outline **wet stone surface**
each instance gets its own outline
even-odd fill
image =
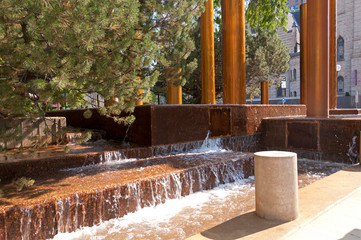
[[[84,228],[75,232],[71,233],[58,234],[54,239],[115,239],[148,239],[152,240],[159,239],[184,239],[226,221],[236,217],[246,212],[255,208],[254,189],[254,178],[250,177],[245,179],[240,179],[234,183],[222,185],[212,190],[198,192],[180,199],[168,200],[163,204],[153,207],[145,208],[120,218],[104,222],[91,228]],[[299,186],[300,188],[349,166],[345,164],[298,159],[299,179]]]
[[[221,152],[200,153],[198,152],[140,159],[123,159],[88,166],[60,170],[49,175],[39,175],[35,180],[36,184],[20,192],[16,191],[14,184],[7,184],[0,186],[4,191],[4,195],[0,200],[1,204],[0,211],[5,212],[4,222],[5,234],[10,239],[42,239],[51,237],[57,233],[73,231],[80,227],[92,226],[106,220],[119,217],[145,207],[153,206],[163,203],[167,199],[179,198],[198,191],[211,189],[221,184],[232,182],[253,174],[253,155],[238,152],[220,151]]]
[[[2,182],[1,187],[4,191],[4,196],[0,200],[0,239],[48,239],[57,234],[57,239],[92,239],[96,237],[110,239],[138,239],[182,239],[236,216],[254,207],[253,170],[253,154],[240,152],[251,144],[256,150],[259,136],[250,135],[242,138],[213,139],[201,142],[146,148],[127,149],[126,157],[122,151],[104,152],[97,156],[99,164],[86,163],[69,168],[52,168],[50,172],[39,169],[34,172],[35,185],[17,193],[14,183]],[[299,161],[300,183],[301,187],[347,166],[331,163],[309,161]],[[62,233],[72,232],[80,228],[85,229],[65,236]],[[151,212],[150,217],[141,211]],[[65,161],[58,166],[67,166]],[[157,155],[157,157],[141,157],[151,155]],[[183,200],[191,203],[182,204]],[[133,155],[137,158],[128,158]],[[158,226],[162,226],[159,232]]]

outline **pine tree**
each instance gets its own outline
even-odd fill
[[[194,45],[189,33],[203,10],[204,0],[176,0],[172,1],[152,0],[37,0],[3,0],[0,5],[0,114],[4,117],[13,117],[19,115],[31,115],[43,113],[50,104],[59,103],[63,106],[72,107],[89,104],[84,96],[89,93],[97,93],[107,101],[113,100],[111,105],[100,109],[101,113],[112,116],[134,111],[135,102],[143,97],[138,94],[138,89],[150,89],[157,80],[168,80],[171,68],[181,68],[184,75],[196,67],[194,61],[186,61]],[[133,118],[113,117],[120,122],[130,122]]]
[[[260,88],[260,82],[265,81],[269,81],[272,83],[280,77],[280,74],[284,73],[288,68],[289,55],[287,47],[283,43],[278,37],[276,30],[285,26],[288,14],[282,15],[288,12],[287,1],[283,0],[246,0],[247,9],[246,12],[246,20],[248,29],[246,33],[246,91],[247,95],[258,96]],[[214,0],[215,12],[214,16],[216,28],[215,29],[215,74],[216,96],[222,92],[222,30],[221,7],[221,0]],[[201,71],[198,66],[182,90],[188,95],[185,102],[190,103],[201,103]],[[191,55],[190,59],[197,58],[199,63],[201,61],[200,32],[199,24],[192,33],[193,38],[195,39],[196,49]],[[249,34],[249,29],[255,29],[253,35]]]
[[[247,95],[258,96],[259,94],[260,83],[267,80],[271,84],[280,79],[281,74],[285,73],[289,67],[288,62],[290,57],[289,54],[289,50],[278,36],[277,32],[264,30],[260,30],[255,34],[249,34],[247,31],[246,38],[246,68],[247,90]]]

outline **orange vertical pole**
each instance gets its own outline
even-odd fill
[[[300,21],[301,26],[300,27],[300,48],[301,46],[300,53],[300,104],[307,104],[307,3],[305,3],[300,6],[300,16],[301,20]]]
[[[136,106],[144,105],[143,104],[143,100],[136,100]],[[138,91],[138,95],[141,96],[143,95],[144,91],[143,89],[139,89]]]
[[[329,117],[329,40],[329,0],[308,0],[307,5],[307,67],[307,117]]]
[[[336,41],[337,35],[337,1],[335,0],[330,0],[330,10],[329,15],[330,15],[329,19],[330,25],[330,49],[329,47],[330,53],[330,64],[329,91],[329,108],[332,109],[336,109],[337,107],[337,69],[336,71],[337,63],[337,39]]]
[[[246,104],[246,92],[245,69],[245,25],[244,4],[244,0],[222,0],[222,34],[223,56],[223,104]]]
[[[116,97],[112,97],[111,99],[107,100],[104,101],[104,106],[106,107],[110,107],[114,105],[117,100]]]
[[[174,82],[172,81],[171,81],[167,83],[167,104],[182,104],[182,86],[174,86]]]
[[[265,81],[261,82],[261,104],[269,104],[269,83],[268,81]]]
[[[215,73],[214,50],[214,28],[213,5],[213,0],[208,0],[205,6],[205,12],[201,16],[201,67],[202,89],[202,104],[215,104]]]
[[[170,70],[171,80],[167,82],[167,104],[182,104],[182,85],[176,86],[173,84],[177,81],[180,81],[182,77],[181,74],[182,69],[178,69],[178,71],[175,71],[172,67]]]

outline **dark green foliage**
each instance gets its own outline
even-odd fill
[[[133,112],[136,100],[143,97],[138,95],[138,89],[150,89],[158,79],[165,81],[169,78],[169,68],[182,68],[182,73],[186,75],[195,67],[195,61],[186,62],[187,57],[195,47],[188,33],[193,27],[194,19],[200,15],[204,0],[173,1],[147,0],[48,0],[38,1],[2,0],[0,7],[0,112],[2,117],[12,117],[18,115],[31,115],[44,112],[49,105],[59,102],[62,106],[73,107],[90,104],[85,98],[86,93],[96,93],[107,99],[116,98],[111,107],[103,107],[99,112],[111,116],[118,115],[122,112]],[[114,117],[116,121],[128,123],[132,121],[132,117],[124,118]]]
[[[287,4],[287,0],[249,0],[247,9],[246,13],[246,17],[247,23],[251,29],[258,29],[262,31],[264,30],[276,32],[279,27],[285,27],[287,20],[287,15],[289,11]]]
[[[249,34],[249,31],[246,31],[246,73],[247,95],[258,96],[261,81],[268,81],[271,83],[279,78],[281,74],[287,71],[289,58],[288,49],[279,38],[275,30],[282,27],[286,24],[288,9],[286,5],[287,1],[281,0],[251,0],[246,2],[248,6],[246,13],[246,19],[248,23],[246,27],[255,26],[254,35]],[[216,28],[215,29],[215,75],[216,95],[220,96],[222,89],[222,41],[221,0],[214,0],[215,11],[214,15]],[[186,103],[201,103],[201,70],[199,66],[194,72],[182,90],[189,96],[185,100]],[[201,61],[200,24],[192,33],[196,44],[196,50],[192,52],[190,59],[197,58],[199,63]],[[248,11],[257,11],[251,16]],[[275,7],[272,11],[270,10],[272,6]],[[285,16],[281,15],[285,12]],[[262,7],[257,5],[262,4]]]
[[[265,30],[263,31],[259,31],[254,35],[252,35],[247,32],[246,37],[246,68],[247,90],[247,95],[258,96],[259,90],[260,82],[269,81],[272,85],[275,80],[280,80],[280,75],[285,72],[286,72],[289,67],[288,63],[289,59],[289,50],[275,32],[271,31],[271,32]]]

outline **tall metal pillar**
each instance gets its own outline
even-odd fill
[[[261,104],[269,104],[269,83],[268,81],[265,81],[261,82]]]
[[[337,53],[337,4],[337,0],[331,0],[329,1],[330,7],[330,21],[329,19],[330,25],[330,49],[329,47],[330,53],[330,65],[329,90],[329,108],[332,109],[336,109],[337,107]]]
[[[307,2],[304,0],[302,5],[300,7],[300,38],[300,90],[300,104],[307,104]]]
[[[143,104],[143,100],[136,100],[136,106],[144,105]],[[143,89],[139,89],[138,91],[138,95],[141,96],[143,95],[144,91]]]
[[[329,59],[329,0],[308,0],[307,5],[307,55],[308,59],[307,64],[307,117],[328,117],[329,115]]]
[[[173,81],[171,81],[167,83],[167,104],[182,104],[182,86],[175,86],[173,83]]]
[[[245,25],[244,4],[244,0],[222,0],[222,34],[223,56],[223,104],[246,104],[246,92],[245,69]]]
[[[201,67],[202,89],[202,104],[215,104],[215,71],[214,48],[214,28],[213,5],[213,0],[208,0],[205,6],[205,12],[201,16]]]

